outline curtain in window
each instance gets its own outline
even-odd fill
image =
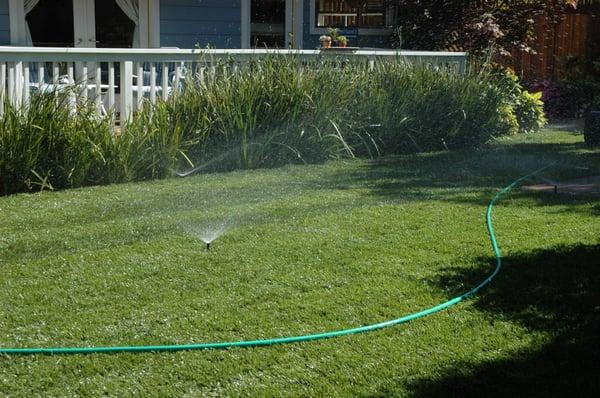
[[[37,4],[38,4],[40,0],[24,0],[24,13],[25,17],[26,17],[28,13],[32,11]],[[33,46],[33,44],[31,34],[27,20],[25,20],[25,45],[28,46]]]
[[[117,4],[122,10],[135,24],[133,39],[133,47],[139,47],[140,45],[139,15],[139,0],[115,0]]]

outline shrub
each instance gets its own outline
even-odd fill
[[[498,127],[497,112],[501,104],[502,98],[498,89],[490,83],[488,79],[473,75],[458,75],[399,63],[391,65],[381,65],[369,72],[370,78],[365,80],[364,94],[359,98],[365,98],[356,110],[365,112],[364,118],[381,127],[372,134],[378,138],[384,153],[395,153],[417,150],[421,151],[476,146],[502,133]]]
[[[301,69],[300,59],[271,59],[253,62],[245,70],[237,71],[217,66],[209,78],[201,78],[197,75],[187,77],[185,90],[168,104],[169,112],[177,116],[171,119],[179,125],[184,137],[197,143],[190,149],[190,157],[200,164],[227,153],[218,163],[212,163],[210,169],[271,167],[291,162],[317,162],[341,155],[352,155],[355,148],[348,144],[352,121],[347,112],[351,111],[354,77],[350,70],[337,70],[326,66],[320,69],[309,68]]]
[[[219,64],[202,74],[187,74],[182,92],[154,105],[146,103],[118,130],[113,129],[113,119],[97,117],[91,103],[80,103],[75,114],[65,105],[78,93],[58,92],[33,95],[31,107],[25,111],[17,111],[7,105],[0,121],[0,170],[1,194],[51,187],[60,188],[168,177],[176,170],[227,170],[239,168],[273,167],[292,162],[320,162],[332,158],[402,153],[409,151],[427,151],[477,146],[495,136],[515,133],[520,123],[524,129],[533,130],[540,127],[539,98],[522,90],[513,95],[514,81],[504,81],[488,73],[457,74],[447,71],[406,64],[402,61],[379,63],[372,67],[345,59],[323,59],[312,65],[305,65],[301,58],[291,57],[280,58],[272,57],[250,62],[245,68],[234,69],[227,63]]]
[[[79,104],[77,112],[71,112],[68,106],[76,94],[69,90],[58,92],[48,92],[32,95],[29,107],[25,110],[17,110],[6,104],[3,116],[0,120],[0,195],[40,188],[64,188],[105,182],[102,171],[103,156],[99,146],[104,136],[109,135],[112,129],[110,120],[97,117],[90,104]]]
[[[497,127],[500,134],[498,135],[516,135],[519,131],[519,122],[514,110],[509,104],[504,104],[498,108],[497,115]]]
[[[30,105],[26,110],[17,110],[8,104],[4,107],[4,115],[0,119],[0,195],[44,189],[57,189],[164,177],[171,175],[177,161],[184,157],[184,152],[190,145],[182,140],[178,123],[173,123],[164,103],[151,107],[147,105],[143,111],[138,113],[117,132],[114,128],[114,120],[110,117],[98,117],[92,102],[78,101],[76,111],[72,111],[72,101],[78,94],[72,89],[40,93],[32,93]]]
[[[542,99],[545,111],[550,119],[582,117],[599,104],[600,104],[600,81],[590,78],[581,77],[565,79],[557,82],[543,81],[533,83],[530,87],[533,90],[542,91]]]
[[[504,97],[504,101],[505,105],[499,110],[505,121],[505,127],[510,134],[515,133],[515,124],[517,131],[529,133],[538,131],[546,125],[547,121],[544,109],[544,96],[543,91],[538,88],[537,92],[530,92],[525,89],[512,69],[503,66],[498,64],[491,64],[489,73],[492,79],[500,90]],[[514,118],[508,115],[509,111],[514,113]]]
[[[535,132],[538,131],[546,125],[547,121],[544,111],[544,102],[541,100],[542,92],[532,93],[522,89],[520,96],[516,98],[516,102],[514,106],[514,111],[520,131],[527,133]]]

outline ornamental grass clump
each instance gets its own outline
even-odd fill
[[[17,109],[9,105],[5,105],[3,115],[0,119],[0,195],[47,188],[55,189],[109,182],[101,169],[104,163],[103,146],[112,129],[112,122],[107,118],[98,117],[91,103],[79,103],[75,112],[72,105],[77,93],[70,89],[61,91],[43,92],[31,96],[30,104],[24,109]]]
[[[155,105],[145,99],[128,120],[115,127],[115,113],[99,117],[93,103],[84,99],[73,89],[32,94],[30,106],[19,110],[7,104],[0,120],[0,194],[169,177],[175,174],[188,175],[190,170],[213,171],[273,167],[291,163],[317,163],[330,159],[360,156],[369,157],[419,151],[443,150],[478,146],[497,136],[538,129],[543,117],[538,97],[524,97],[527,101],[508,100],[513,95],[497,76],[485,70],[458,74],[450,70],[408,63],[401,59],[381,61],[371,65],[351,57],[326,57],[309,60],[287,55],[255,59],[238,66],[232,61],[211,62],[210,66],[186,72],[179,88],[166,100],[159,99]]]
[[[424,151],[467,147],[479,145],[494,136],[501,134],[497,128],[497,111],[501,103],[501,93],[484,78],[479,78],[472,75],[460,75],[444,71],[438,71],[418,66],[398,62],[390,64],[379,64],[364,78],[365,86],[362,91],[365,106],[363,117],[369,119],[372,124],[379,127],[371,132],[372,136],[376,137],[384,153],[389,154],[401,153],[409,151]]]
[[[50,190],[92,185],[115,183],[165,177],[171,175],[178,162],[185,159],[185,151],[191,144],[182,140],[181,124],[172,122],[173,115],[167,110],[166,104],[161,102],[153,106],[147,104],[126,123],[119,127],[115,127],[114,115],[102,116],[98,114],[92,101],[83,100],[74,87],[59,90],[32,93],[30,104],[25,108],[18,109],[8,104],[4,108],[4,113],[0,120],[0,195],[29,191]]]
[[[191,147],[190,158],[201,163],[227,152],[229,156],[211,167],[220,169],[270,167],[292,162],[317,162],[336,157],[367,156],[474,146],[483,143],[493,136],[504,134],[497,112],[501,105],[501,93],[484,77],[472,75],[458,75],[449,71],[435,71],[422,66],[414,66],[401,61],[377,63],[374,67],[344,59],[329,59],[308,65],[295,57],[281,58],[272,57],[251,62],[247,67],[235,69],[222,64],[205,73],[187,76],[185,90],[169,104],[191,140],[197,143]]]
[[[348,143],[348,136],[354,133],[348,128],[353,120],[349,117],[356,79],[351,70],[337,70],[327,66],[319,69],[302,67],[299,58],[283,59],[270,58],[265,60],[252,62],[244,68],[234,69],[221,66],[205,73],[187,76],[185,90],[168,104],[177,122],[181,124],[186,138],[196,143],[190,150],[190,157],[197,162],[207,161],[225,152],[231,155],[212,167],[219,169],[271,167],[292,162],[313,163],[340,156],[352,156],[352,149]]]

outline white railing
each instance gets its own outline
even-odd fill
[[[241,65],[256,57],[275,56],[297,56],[308,63],[324,59],[341,57],[367,63],[371,68],[376,62],[401,58],[407,61],[427,64],[436,67],[450,68],[458,73],[464,73],[466,66],[466,53],[381,50],[279,50],[251,49],[229,50],[167,49],[111,49],[77,48],[9,47],[0,47],[0,114],[4,109],[6,101],[14,106],[26,108],[31,96],[35,91],[52,90],[77,86],[81,96],[94,101],[99,112],[103,114],[118,113],[121,120],[128,118],[132,111],[138,108],[145,97],[153,103],[159,98],[166,99],[170,94],[176,92],[180,86],[179,82],[186,70],[199,71],[200,74],[220,61]]]

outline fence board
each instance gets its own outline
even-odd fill
[[[566,74],[565,61],[570,57],[575,57],[580,60],[587,60],[599,57],[598,50],[599,45],[595,43],[599,40],[595,33],[597,29],[594,24],[600,24],[600,13],[568,13],[563,16],[559,22],[555,23],[545,16],[538,16],[534,17],[536,29],[536,40],[532,46],[535,53],[531,54],[516,48],[511,53],[511,59],[505,62],[510,66],[514,68],[517,74],[527,81],[542,80],[558,80],[564,78]]]

